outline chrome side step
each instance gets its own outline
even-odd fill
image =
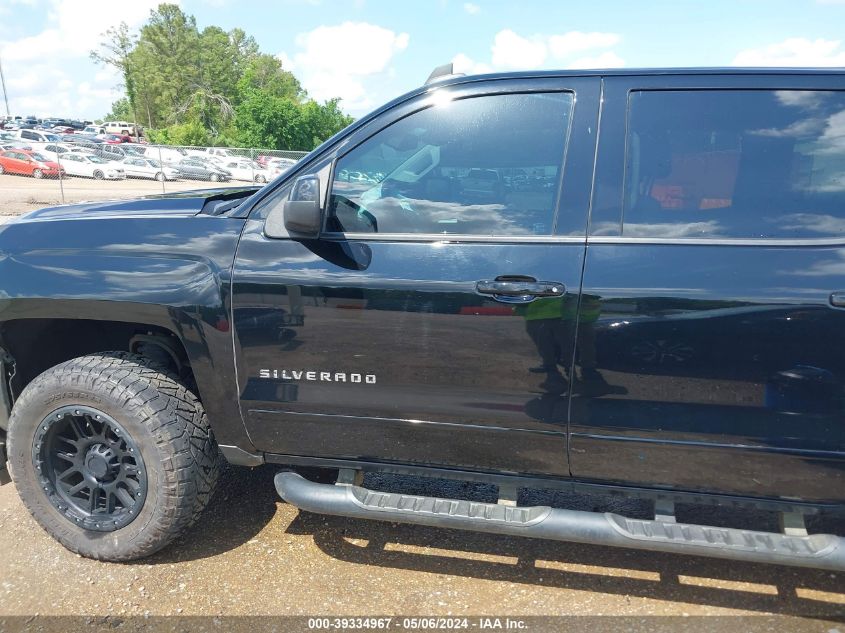
[[[677,523],[673,517],[660,514],[653,520],[630,519],[616,514],[560,509],[543,506],[523,507],[373,491],[350,483],[332,484],[313,483],[292,471],[276,474],[274,482],[279,495],[297,508],[316,513],[555,540],[738,560],[845,571],[845,538],[827,534],[795,535]]]

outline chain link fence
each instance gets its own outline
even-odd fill
[[[92,137],[64,136],[37,130],[22,130],[15,132],[0,131],[0,215],[15,215],[24,211],[48,205],[98,200],[118,199],[212,187],[234,187],[248,185],[264,185],[291,169],[307,152],[269,149],[160,145],[126,142],[110,142]]]

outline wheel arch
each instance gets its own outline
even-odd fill
[[[174,308],[165,306],[130,304],[120,307],[111,302],[107,312],[96,302],[62,301],[48,317],[42,309],[31,309],[28,317],[18,317],[0,322],[0,349],[8,354],[2,383],[11,406],[26,386],[42,372],[60,363],[80,356],[108,351],[128,351],[137,353],[170,366],[198,397],[205,407],[210,423],[221,444],[238,446],[248,451],[254,450],[239,414],[230,348],[211,341],[198,317]],[[228,322],[219,322],[216,329],[228,331]]]
[[[61,317],[45,318],[41,317],[9,320],[0,324],[0,334],[9,376],[5,376],[12,403],[32,380],[49,368],[71,359],[89,354],[108,351],[130,351],[148,357],[165,365],[183,378],[193,378],[191,364],[184,344],[174,332],[158,325],[140,322]]]

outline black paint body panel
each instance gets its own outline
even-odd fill
[[[298,176],[331,169],[332,161],[388,124],[421,108],[434,89],[427,87],[396,100],[329,141],[232,212],[214,218],[202,212],[211,193],[47,209],[0,228],[0,323],[56,318],[144,323],[174,332],[185,346],[218,441],[248,452],[505,474],[619,486],[814,503],[845,504],[845,312],[829,304],[830,293],[845,291],[845,242],[638,240],[621,237],[626,97],[632,89],[778,88],[845,89],[842,73],[782,71],[619,72],[606,73],[534,73],[449,80],[435,87],[458,98],[511,91],[574,90],[577,98],[553,235],[536,239],[463,239],[459,237],[335,235],[316,240],[270,239],[263,233],[268,201]],[[544,328],[529,324],[524,310],[476,293],[477,281],[517,274],[566,285],[561,318]],[[551,337],[558,349],[566,384],[535,370]]]

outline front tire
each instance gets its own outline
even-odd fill
[[[43,171],[40,169],[34,169],[32,173],[32,176],[37,179],[42,179],[44,176]]]
[[[165,174],[162,172],[158,172],[155,176],[155,180],[161,182],[165,181]]]
[[[124,561],[145,557],[166,546],[193,524],[207,504],[217,482],[220,460],[213,434],[199,399],[155,361],[128,352],[109,352],[72,359],[42,373],[25,388],[15,404],[9,424],[9,462],[18,493],[33,517],[48,533],[73,552],[97,560]]]
[[[95,170],[93,174],[94,179],[101,180],[104,178],[104,173],[100,170]]]
[[[211,182],[217,182],[220,180],[220,176],[217,174],[211,174],[209,178]]]

